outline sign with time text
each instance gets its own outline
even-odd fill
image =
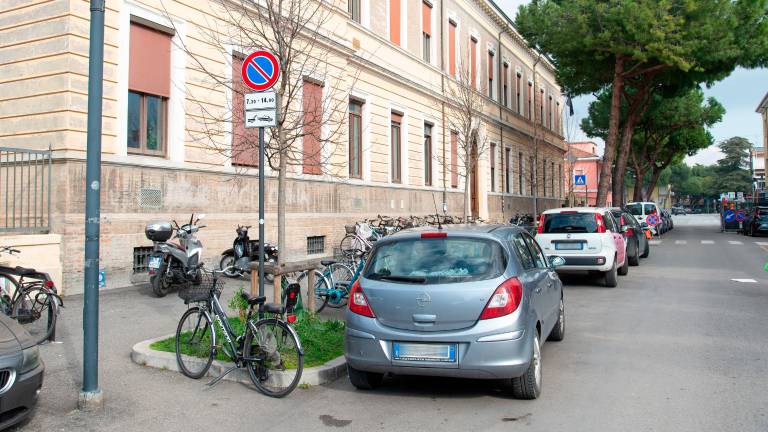
[[[245,111],[272,110],[276,109],[276,95],[274,91],[266,91],[264,92],[252,93],[244,95],[244,107]]]

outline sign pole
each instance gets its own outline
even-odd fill
[[[265,184],[264,186],[265,178],[264,172],[265,164],[264,157],[265,153],[264,136],[264,127],[260,127],[259,130],[259,272],[258,276],[259,280],[259,296],[264,296],[264,258],[265,228],[264,223],[265,213],[264,205]],[[276,303],[281,300],[276,298],[272,301]],[[274,283],[278,283],[277,277]]]

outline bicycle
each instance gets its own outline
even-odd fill
[[[303,350],[297,334],[289,324],[295,320],[295,315],[291,315],[298,295],[298,285],[294,284],[289,288],[287,308],[277,304],[267,304],[265,296],[253,297],[245,293],[240,294],[249,306],[242,334],[236,334],[219,299],[224,284],[217,278],[217,271],[206,271],[202,273],[200,283],[178,291],[185,304],[197,303],[182,315],[175,334],[175,346],[177,362],[182,373],[189,378],[198,379],[207,373],[220,347],[223,354],[235,364],[207,385],[212,386],[236,369],[245,367],[254,385],[265,395],[278,398],[286,396],[293,391],[298,384],[303,370]],[[281,319],[288,311],[288,321]],[[217,339],[221,336],[225,339],[220,344]],[[253,319],[255,306],[257,319]],[[214,329],[214,321],[219,325]],[[271,315],[264,319],[264,314]]]
[[[63,307],[63,302],[57,291],[54,283],[48,274],[31,268],[15,267],[0,265],[0,311],[16,321],[29,332],[36,344],[40,344],[47,340],[53,340],[56,322],[59,312],[59,307]],[[5,253],[9,255],[19,254],[19,250],[8,247],[1,247],[0,254]],[[19,276],[17,280],[14,276]]]
[[[351,264],[354,265],[354,272],[349,264],[341,264],[349,270],[349,277],[344,279],[338,279],[329,286],[333,288],[325,288],[326,292],[322,292],[324,288],[315,288],[316,295],[320,295],[324,297],[329,307],[338,308],[346,306],[348,302],[349,294],[351,287],[354,282],[361,274],[366,262],[367,253],[359,250],[350,257]],[[341,263],[335,263],[336,266]]]

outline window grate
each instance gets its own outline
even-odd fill
[[[163,202],[162,195],[162,191],[159,189],[145,188],[141,188],[139,192],[139,204],[141,208],[147,208],[158,209],[162,207]]]
[[[133,274],[144,273],[148,272],[148,260],[153,251],[153,247],[148,246],[146,247],[135,247],[133,253]]]
[[[309,255],[316,254],[320,254],[324,253],[325,249],[325,236],[311,236],[307,238],[307,254]]]

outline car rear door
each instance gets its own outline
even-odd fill
[[[602,214],[602,215],[606,230],[606,234],[610,235],[612,238],[616,247],[617,255],[617,267],[620,267],[626,261],[626,242],[623,234],[617,226],[618,225],[610,211],[609,211]]]
[[[532,253],[528,243],[524,237],[527,234],[521,233],[515,233],[510,242],[513,250],[514,250],[521,265],[520,273],[517,277],[522,283],[530,304],[532,313],[540,319],[546,318],[542,312],[546,310],[546,302],[543,291],[546,284],[545,280],[546,276],[537,265],[537,260]]]
[[[553,326],[556,319],[554,312],[559,310],[560,288],[558,275],[550,266],[548,260],[535,240],[528,235],[522,234],[523,237],[532,255],[536,266],[537,276],[539,281],[541,314],[545,319],[544,330],[548,329]]]
[[[573,256],[594,254],[599,252],[602,248],[601,236],[597,234],[597,224],[594,212],[584,212],[565,210],[557,212],[545,214],[541,232],[536,235],[536,240],[547,255]]]

